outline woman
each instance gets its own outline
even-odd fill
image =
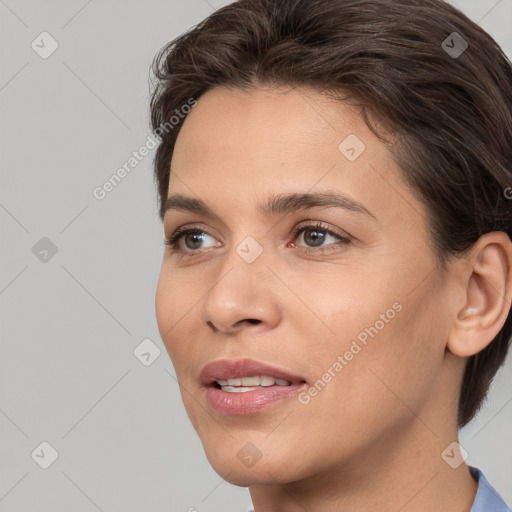
[[[509,313],[512,290],[512,212],[507,190],[512,182],[512,65],[491,37],[452,6],[440,0],[241,0],[222,9],[162,49],[154,64],[156,82],[151,104],[153,129],[161,138],[154,163],[167,245],[156,296],[156,314],[161,335],[176,370],[185,407],[213,468],[230,483],[249,487],[256,512],[342,510],[500,512],[510,510],[479,471],[466,465],[467,452],[457,443],[459,429],[475,417],[495,373],[506,357],[512,326]]]

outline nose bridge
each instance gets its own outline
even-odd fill
[[[272,274],[267,268],[267,263],[264,252],[263,245],[251,236],[246,236],[242,241],[230,247],[218,269],[217,280],[212,285],[203,302],[202,313],[203,321],[219,330],[226,332],[233,330],[244,321],[251,323],[275,325],[279,318],[279,309],[276,298],[269,285],[269,280],[274,281]]]

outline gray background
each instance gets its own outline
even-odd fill
[[[226,3],[209,0],[126,1],[0,0],[0,124],[2,181],[0,191],[1,255],[0,278],[1,330],[0,397],[0,512],[118,511],[159,511],[244,512],[250,504],[249,491],[226,484],[210,467],[184,411],[172,368],[159,337],[154,314],[154,295],[163,247],[151,166],[153,153],[143,159],[119,185],[100,202],[91,192],[106,181],[150,135],[148,117],[148,68],[155,53],[162,45]],[[477,419],[462,432],[461,443],[469,453],[469,463],[480,467],[508,502],[512,504],[512,358],[496,378],[491,397]],[[512,0],[460,1],[455,3],[493,35],[510,57],[512,53]],[[30,46],[43,30],[49,32],[60,47],[44,60]],[[133,350],[148,337],[162,352],[148,367],[134,356]],[[60,454],[47,470],[37,465],[52,457],[47,447],[37,448],[45,440]],[[46,236],[58,250],[53,256],[47,241],[38,242]]]

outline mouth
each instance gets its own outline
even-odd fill
[[[258,413],[278,402],[282,404],[289,398],[300,392],[306,385],[306,380],[285,370],[253,360],[245,359],[236,361],[222,360],[215,361],[205,366],[201,372],[200,377],[201,383],[206,389],[206,400],[211,409],[222,414],[237,415]]]
[[[289,386],[300,383],[278,378],[271,376],[263,375],[265,376],[256,376],[216,380],[213,384],[215,386],[223,391],[231,393],[242,393],[256,390],[262,388],[277,386]]]

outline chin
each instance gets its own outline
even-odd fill
[[[207,444],[203,442],[206,456],[213,469],[224,479],[231,484],[242,487],[248,487],[252,485],[282,484],[292,482],[301,479],[300,470],[297,466],[296,453],[294,449],[295,457],[290,457],[289,462],[283,452],[283,446],[277,447],[267,443],[263,446],[261,441],[251,442],[248,437],[240,442],[234,437],[229,444],[215,443]],[[257,448],[257,444],[261,449]]]

